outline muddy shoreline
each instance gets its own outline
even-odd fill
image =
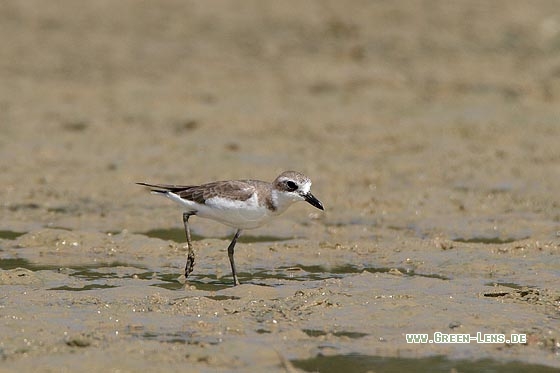
[[[5,40],[0,59],[0,195],[2,218],[0,229],[0,371],[131,371],[148,368],[155,371],[337,371],[341,365],[348,371],[407,369],[475,371],[485,369],[548,372],[560,368],[560,237],[560,150],[558,52],[560,29],[556,1],[538,1],[365,3],[248,3],[237,1],[195,2],[167,0],[156,3],[98,1],[79,5],[65,0],[47,6],[41,1],[8,1],[0,6],[0,32]],[[153,196],[134,182],[194,184],[216,180],[254,178],[269,181],[288,168],[303,172],[313,179],[313,193],[325,204],[325,213],[298,203],[273,223],[242,235],[235,251],[241,286],[233,287],[226,249],[233,231],[213,222],[192,218],[197,264],[188,284],[178,281],[186,261],[180,210],[170,202]],[[525,343],[407,343],[406,334],[443,334],[526,335]]]

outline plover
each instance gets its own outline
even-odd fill
[[[188,256],[185,268],[185,278],[194,270],[195,255],[192,247],[190,229],[188,223],[190,217],[194,215],[220,222],[236,229],[236,233],[228,247],[228,255],[232,271],[234,285],[239,285],[234,259],[234,249],[236,242],[243,230],[257,228],[268,222],[272,218],[282,213],[292,204],[299,201],[304,201],[321,210],[325,210],[322,204],[310,191],[312,181],[301,173],[294,171],[287,171],[280,174],[272,183],[255,180],[218,181],[200,185],[177,185],[138,183],[137,184],[154,188],[151,193],[165,196],[183,206],[183,220],[187,243]]]

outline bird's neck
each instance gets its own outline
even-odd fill
[[[270,206],[272,210],[273,210],[275,214],[279,214],[283,212],[291,205],[296,201],[288,196],[275,190],[272,190],[270,201]]]

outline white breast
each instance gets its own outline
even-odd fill
[[[196,215],[204,218],[208,218],[238,229],[251,229],[256,228],[264,224],[271,215],[271,211],[264,206],[259,204],[255,194],[252,197],[244,201],[231,200],[226,198],[215,197],[207,200],[205,205],[201,205],[197,204],[197,211]]]

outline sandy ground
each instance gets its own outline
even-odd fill
[[[395,371],[413,368],[435,371],[551,371],[560,367],[560,193],[560,13],[557,1],[306,1],[71,1],[7,0],[0,2],[0,214],[0,371],[322,371]],[[193,184],[222,179],[253,178],[270,180],[287,168],[302,171],[313,179],[313,191],[326,207],[324,214],[304,203],[294,206],[274,223],[246,234],[237,245],[236,258],[242,286],[232,287],[226,248],[233,231],[216,223],[192,218],[198,260],[191,280],[184,286],[178,281],[185,261],[179,208],[133,184],[138,181]],[[406,333],[447,334],[525,334],[526,343],[407,344]]]

